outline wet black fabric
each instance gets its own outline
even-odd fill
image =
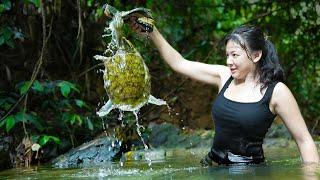
[[[263,140],[276,115],[273,114],[269,109],[269,104],[273,90],[277,82],[275,82],[268,86],[263,98],[259,101],[250,103],[242,102],[238,102],[228,99],[224,96],[224,92],[229,86],[233,78],[230,77],[214,101],[212,107],[212,114],[215,126],[215,134],[212,147],[210,153],[208,154],[211,159],[219,164],[246,163],[259,163],[264,161],[264,155],[262,147]]]

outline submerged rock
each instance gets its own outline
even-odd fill
[[[120,151],[121,142],[118,140],[114,138],[108,137],[102,137],[93,140],[78,147],[73,149],[66,153],[62,155],[61,155],[52,161],[51,164],[55,167],[65,168],[76,167],[87,167],[99,165],[103,165],[107,163],[110,163]]]
[[[151,133],[149,136],[148,143],[151,147],[158,148],[156,147],[173,148],[184,148],[186,149],[204,147],[210,147],[213,139],[214,131],[202,130],[191,131],[187,130],[181,130],[177,127],[172,124],[168,123],[159,124],[151,123],[149,126]]]

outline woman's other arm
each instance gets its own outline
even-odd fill
[[[304,120],[302,116],[297,103],[294,97],[289,89],[286,85],[282,83],[278,83],[275,88],[272,96],[271,103],[273,107],[275,113],[279,115],[297,143],[302,159],[304,163],[312,162],[319,163],[319,156],[314,142],[308,130]]]

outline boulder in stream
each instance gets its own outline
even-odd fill
[[[62,155],[61,155],[52,161],[51,164],[55,167],[63,168],[78,167],[88,167],[107,164],[111,162],[120,152],[121,141],[118,140],[114,138],[108,137],[100,137],[89,142],[85,143],[78,147],[73,149],[66,153]]]

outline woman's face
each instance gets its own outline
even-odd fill
[[[253,75],[255,67],[255,63],[251,60],[249,59],[247,54],[245,50],[238,44],[233,41],[234,40],[229,40],[227,43],[226,48],[227,66],[229,67],[233,78],[238,79],[245,79],[249,73]]]

